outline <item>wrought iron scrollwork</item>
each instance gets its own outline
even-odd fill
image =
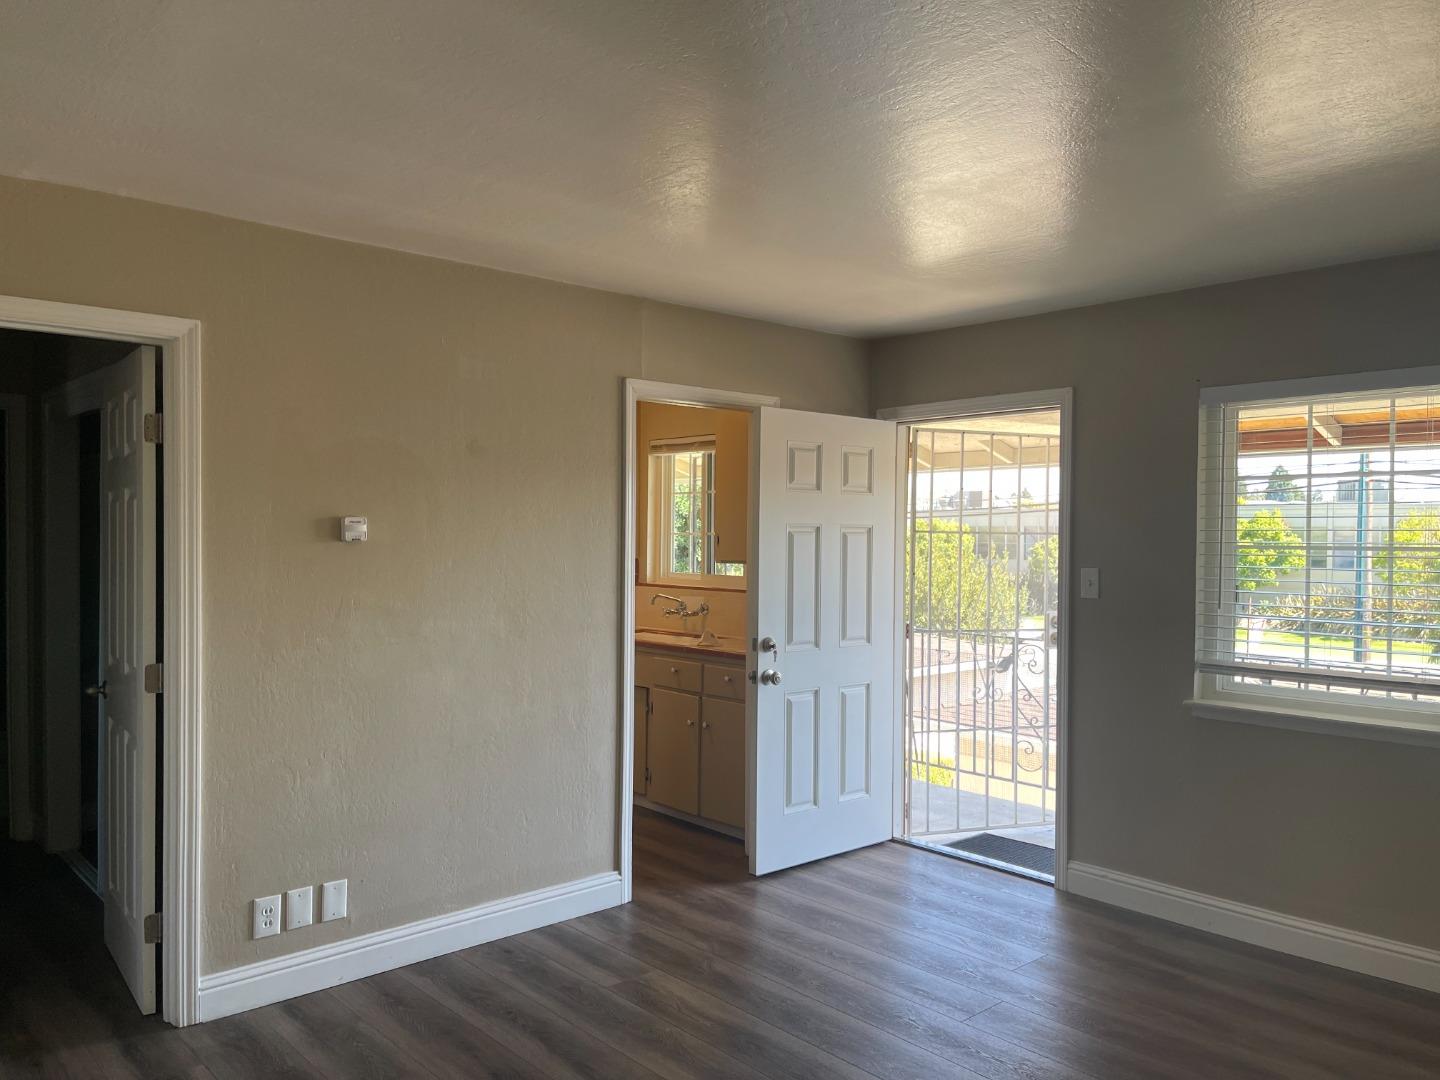
[[[1049,737],[1048,724],[1050,711],[1043,697],[1045,690],[1031,685],[1036,681],[1044,681],[1050,665],[1049,644],[1041,640],[1021,638],[1012,633],[977,633],[972,638],[972,648],[977,660],[971,694],[974,704],[998,703],[1014,695],[1013,712],[1015,727],[1015,760],[1018,767],[1027,772],[1039,772],[1045,765],[1045,744]],[[993,663],[984,663],[980,657],[1001,653]]]

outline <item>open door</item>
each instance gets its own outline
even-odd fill
[[[751,873],[762,874],[891,839],[895,731],[892,713],[895,652],[896,427],[893,422],[766,408],[759,411],[758,562],[754,583],[756,620],[753,818],[749,829]]]
[[[100,720],[105,756],[103,767],[105,858],[103,884],[105,941],[143,1014],[156,1009],[156,945],[146,942],[145,917],[156,911],[156,695],[146,689],[146,667],[157,660],[156,609],[156,448],[144,438],[145,416],[155,411],[155,349],[140,347],[106,372],[101,419],[101,632],[102,682],[95,690],[101,698]]]

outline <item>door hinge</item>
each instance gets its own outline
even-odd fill
[[[144,415],[143,428],[143,437],[145,442],[158,445],[163,443],[163,421],[162,414],[156,413],[148,413]]]
[[[144,692],[152,694],[157,694],[163,692],[163,663],[154,663],[145,665],[143,676]]]
[[[145,944],[158,944],[162,942],[162,922],[160,913],[153,913],[145,916],[143,922],[143,936]]]
[[[651,770],[647,766],[644,772],[644,778],[647,785],[651,782]]]

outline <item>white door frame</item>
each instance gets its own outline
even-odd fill
[[[5,416],[5,463],[4,492],[6,523],[5,579],[7,672],[6,703],[8,754],[9,835],[12,840],[27,841],[34,837],[34,812],[31,788],[31,733],[29,662],[30,513],[27,397],[17,394],[0,395],[0,410]]]
[[[1073,388],[1062,388],[953,400],[879,410],[876,417],[898,422],[899,470],[907,468],[909,425],[924,421],[950,420],[987,414],[1058,407],[1060,414],[1060,556],[1062,587],[1058,600],[1059,644],[1057,662],[1057,736],[1060,765],[1056,779],[1055,889],[1067,891],[1070,774],[1069,697],[1071,644],[1070,627],[1070,601],[1073,594],[1073,575],[1071,571],[1071,538],[1073,406]],[[903,722],[904,662],[897,664],[895,707],[896,727],[896,837],[903,832],[901,813],[904,777]],[[897,492],[897,553],[904,550],[905,511],[902,503],[907,485],[900,483]],[[904,643],[904,604],[897,604],[897,660]],[[897,559],[903,573],[903,557]]]
[[[63,335],[107,339],[160,346],[162,354],[164,548],[163,591],[164,689],[162,699],[163,763],[162,874],[161,1017],[179,1027],[196,1022],[199,967],[201,720],[202,701],[201,428],[201,324],[195,320],[0,295],[0,327]]]
[[[632,899],[633,869],[633,760],[635,729],[634,695],[635,609],[636,509],[637,405],[642,401],[671,404],[709,406],[749,411],[756,415],[761,407],[779,405],[777,397],[626,378],[624,382],[623,535],[620,573],[622,622],[620,646],[620,705],[622,721],[621,766],[619,797],[619,870],[622,881],[623,901],[627,903]],[[750,424],[750,524],[747,557],[748,566],[753,568],[756,542],[754,505],[759,493],[755,481],[758,462],[758,423]],[[747,703],[747,748],[753,744],[753,702]],[[747,622],[754,620],[754,588],[747,587]],[[750,792],[754,777],[753,766],[747,768],[747,807],[753,802]]]

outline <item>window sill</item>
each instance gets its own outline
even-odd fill
[[[1275,706],[1243,702],[1224,702],[1202,699],[1189,699],[1184,703],[1195,716],[1218,720],[1315,733],[1414,745],[1440,746],[1440,725],[1404,719],[1386,720],[1349,717],[1338,714],[1307,710],[1297,705]]]

